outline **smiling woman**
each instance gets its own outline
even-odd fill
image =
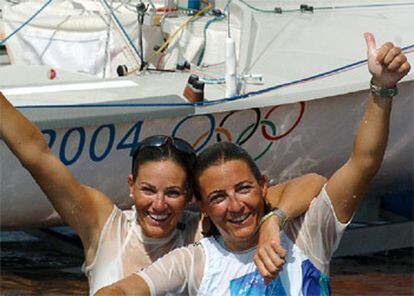
[[[0,137],[33,177],[64,221],[74,229],[82,241],[85,258],[84,270],[89,282],[90,294],[94,294],[100,288],[128,276],[140,268],[147,266],[160,257],[173,249],[193,242],[200,237],[199,224],[199,213],[185,211],[185,206],[192,196],[192,170],[195,157],[195,153],[191,146],[183,140],[166,136],[152,136],[141,141],[134,154],[132,171],[128,178],[130,193],[135,205],[131,210],[122,211],[102,192],[83,184],[76,180],[64,163],[52,153],[40,131],[8,102],[0,92]]]
[[[192,197],[192,169],[195,159],[195,152],[189,144],[181,139],[161,136],[155,136],[145,139],[137,149],[133,158],[133,164],[132,173],[128,179],[130,195],[134,200],[137,212],[137,219],[145,235],[156,238],[162,237],[166,237],[173,232],[183,215],[185,206]],[[166,143],[158,147],[156,145],[164,142]],[[182,146],[175,146],[178,142]]]
[[[263,197],[267,195],[267,186],[266,179],[260,175],[252,173],[257,169],[252,170],[249,165],[251,158],[246,155],[236,146],[229,143],[220,145],[227,148],[220,150],[227,152],[225,156],[218,156],[218,160],[215,161],[210,158],[212,155],[202,158],[207,154],[214,151],[214,146],[207,150],[201,156],[196,169],[195,173],[199,191],[196,195],[201,202],[201,208],[214,223],[229,248],[234,251],[239,251],[248,249],[257,245],[258,234],[257,230],[265,210],[265,201]],[[217,164],[212,166],[212,162]]]
[[[192,243],[201,237],[199,226],[200,214],[195,212],[185,211],[185,207],[192,197],[192,171],[195,158],[195,153],[192,147],[183,140],[167,136],[157,135],[146,138],[138,145],[133,156],[131,173],[128,177],[130,196],[134,201],[134,207],[130,210],[123,211],[115,206],[102,228],[101,234],[95,256],[91,261],[86,261],[85,272],[90,284],[90,295],[94,293],[101,287],[125,277],[140,268],[145,267],[171,250]]]
[[[184,212],[184,208],[189,198],[187,192],[185,183],[187,178],[185,173],[180,166],[170,160],[158,162],[152,162],[142,165],[139,175],[136,182],[130,182],[130,190],[135,202],[137,213],[137,219],[142,228],[144,234],[151,237],[165,237],[172,233]]]

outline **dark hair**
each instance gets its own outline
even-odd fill
[[[248,166],[253,174],[257,182],[260,184],[262,177],[262,175],[258,167],[248,152],[238,145],[231,142],[226,141],[213,144],[201,152],[197,157],[194,169],[194,175],[195,183],[196,187],[195,194],[196,199],[201,201],[201,196],[200,194],[198,180],[201,174],[207,169],[212,166],[221,164],[222,163],[233,160],[241,160],[245,162]]]
[[[193,194],[193,176],[194,158],[188,154],[181,151],[177,149],[171,141],[166,141],[166,143],[161,146],[146,146],[141,148],[135,153],[132,166],[133,167],[132,174],[134,183],[137,178],[139,172],[139,168],[144,164],[149,162],[153,162],[171,160],[180,166],[185,170],[186,176],[186,186],[187,196],[191,198]]]
[[[210,146],[201,152],[197,157],[194,169],[194,194],[196,199],[200,201],[202,200],[199,184],[199,178],[204,171],[212,166],[218,165],[233,160],[242,160],[247,164],[254,176],[257,182],[260,184],[262,179],[262,175],[258,167],[248,152],[238,145],[231,142],[219,142]],[[204,236],[217,235],[219,234],[218,230],[210,220],[210,229],[202,231]]]

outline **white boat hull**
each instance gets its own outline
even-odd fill
[[[139,121],[121,122],[110,119],[101,121],[100,125],[83,125],[60,128],[51,123],[48,127],[43,126],[42,130],[53,152],[68,166],[79,181],[102,191],[121,207],[128,207],[132,203],[128,194],[127,179],[131,164],[130,150],[144,137],[155,134],[166,134],[185,138],[199,150],[214,142],[225,140],[237,142],[249,151],[272,184],[309,172],[316,172],[328,177],[347,159],[350,153],[354,131],[362,115],[367,94],[367,90],[326,98],[275,106],[219,113]],[[16,228],[39,225],[53,225],[61,222],[59,217],[30,175],[10,152],[4,143],[0,140],[0,197],[1,201],[0,214],[2,228]],[[401,83],[400,92],[394,103],[390,137],[382,168],[372,184],[370,193],[380,196],[391,191],[396,192],[412,191],[413,179],[414,124],[413,120],[414,108],[414,81]]]

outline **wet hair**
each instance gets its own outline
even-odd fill
[[[232,160],[239,160],[243,161],[247,164],[254,176],[259,185],[262,179],[262,175],[258,167],[251,156],[248,153],[248,152],[238,145],[231,142],[226,141],[213,144],[201,152],[197,157],[194,169],[194,176],[196,188],[195,192],[195,196],[197,200],[202,200],[200,193],[198,180],[202,173],[206,170],[212,166],[218,165]]]
[[[262,175],[258,167],[248,152],[238,145],[231,142],[219,142],[210,146],[201,152],[197,157],[194,169],[194,179],[195,183],[194,192],[195,198],[200,201],[202,200],[199,184],[199,178],[204,171],[213,166],[222,164],[228,161],[236,160],[240,160],[246,163],[253,174],[259,185],[262,179]],[[203,236],[219,235],[219,231],[211,221],[208,221],[209,229],[203,231]]]
[[[133,160],[132,167],[132,171],[133,181],[135,182],[138,176],[139,170],[142,165],[146,163],[153,162],[165,161],[170,160],[174,162],[182,168],[183,168],[186,174],[186,182],[185,187],[187,193],[187,197],[191,198],[193,194],[193,176],[194,158],[187,154],[175,148],[172,142],[168,141],[163,145],[158,147],[152,146],[146,146],[139,149],[135,154]]]

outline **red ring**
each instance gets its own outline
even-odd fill
[[[268,134],[266,130],[266,126],[264,125],[262,125],[262,133],[265,138],[270,141],[272,141],[277,140],[286,136],[291,132],[292,132],[294,128],[298,125],[300,121],[303,116],[305,109],[305,102],[300,102],[300,104],[301,108],[300,113],[297,119],[291,128],[284,133],[273,137]],[[267,113],[264,118],[267,119],[274,110],[279,107],[279,105],[270,109]]]

